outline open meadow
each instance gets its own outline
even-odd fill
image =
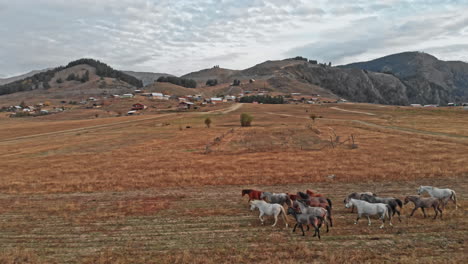
[[[0,263],[311,263],[348,263],[375,262],[420,263],[462,263],[467,260],[468,214],[468,112],[458,108],[419,108],[345,103],[347,104],[295,105],[227,104],[205,112],[154,112],[138,116],[83,118],[71,111],[58,114],[56,118],[0,118]],[[317,190],[332,199],[334,224],[329,233],[322,232],[322,239],[312,238],[310,231],[304,237],[285,228],[281,219],[276,227],[271,227],[272,219],[267,217],[267,224],[261,227],[257,211],[250,212],[246,196],[241,198],[241,190],[248,188],[266,191],[295,193],[307,189]],[[351,192],[372,191],[383,197],[394,196],[402,199],[407,195],[416,194],[420,184],[455,189],[460,206],[457,211],[452,203],[448,204],[442,220],[424,219],[420,210],[409,220],[412,204],[405,205],[401,222],[393,218],[394,226],[381,229],[376,218],[369,227],[365,218],[354,226],[355,214],[344,208],[343,199]],[[239,117],[241,113],[248,113],[255,117],[251,127],[240,127]],[[208,129],[203,122],[208,116],[213,122]],[[431,210],[426,210],[431,217],[435,213]]]

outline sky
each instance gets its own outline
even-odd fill
[[[265,61],[301,56],[335,65],[368,60],[403,51],[420,51],[429,53],[443,60],[457,60],[468,61],[468,0],[353,0],[182,0],[0,0],[0,78],[24,73],[33,70],[59,66],[83,57],[98,59],[117,69],[168,73],[179,75],[218,65],[223,68],[244,69]]]

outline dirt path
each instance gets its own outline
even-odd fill
[[[346,112],[355,113],[368,115],[373,116],[377,115],[372,113],[359,111],[348,110],[336,107],[329,107],[332,109]]]

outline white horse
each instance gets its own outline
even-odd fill
[[[456,193],[452,189],[444,188],[446,189],[441,189],[436,187],[428,186],[420,186],[418,190],[418,194],[420,195],[426,192],[432,197],[436,198],[441,199],[444,201],[444,208],[448,200],[452,200],[455,204],[456,208],[457,211],[458,207],[456,199]]]
[[[286,218],[286,213],[284,209],[281,205],[277,204],[270,204],[262,200],[252,200],[250,203],[251,207],[249,208],[253,211],[256,207],[260,210],[259,218],[263,226],[264,221],[262,217],[265,215],[270,216],[274,216],[275,220],[274,224],[272,226],[274,227],[276,224],[278,219],[278,215],[282,213],[283,219],[285,223],[286,227],[288,227],[288,224]]]
[[[389,206],[389,205],[381,203],[370,203],[362,200],[358,200],[354,199],[350,198],[345,205],[346,208],[351,208],[349,207],[355,206],[356,207],[358,212],[358,216],[354,224],[357,224],[358,221],[361,217],[363,215],[367,216],[368,220],[368,224],[370,227],[371,223],[369,215],[380,215],[380,219],[382,220],[382,224],[379,228],[384,228],[385,218],[389,218],[390,226],[392,226],[391,219],[391,214],[389,214],[389,210],[391,210]]]

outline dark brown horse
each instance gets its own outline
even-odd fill
[[[410,201],[414,203],[415,207],[412,211],[409,217],[413,216],[414,212],[419,208],[421,208],[425,219],[427,216],[424,209],[425,208],[433,208],[435,213],[434,219],[436,219],[439,211],[440,213],[440,217],[442,220],[442,211],[443,203],[440,199],[432,197],[426,198],[414,195],[410,195],[405,198],[404,203],[405,204],[406,204]]]
[[[260,191],[251,189],[243,189],[242,192],[242,196],[246,195],[246,193],[249,197],[248,203],[249,202],[252,200],[261,200],[261,194],[264,192]]]

